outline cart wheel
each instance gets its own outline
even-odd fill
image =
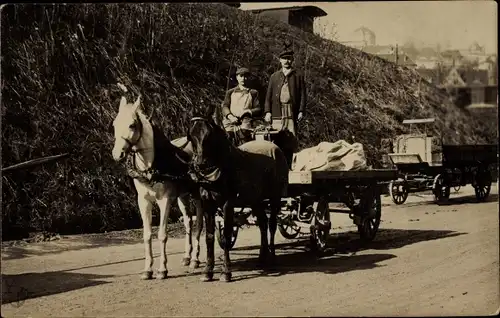
[[[435,201],[438,202],[442,201],[449,198],[450,194],[450,187],[445,185],[444,184],[444,180],[441,174],[438,174],[434,179],[433,187],[432,189],[434,196]]]
[[[485,171],[481,173],[479,173],[476,177],[476,183],[474,188],[477,201],[479,202],[483,202],[486,200],[490,193],[492,180],[491,175],[489,171]]]
[[[329,205],[328,201],[325,197],[321,197],[318,202],[318,204],[312,221],[311,228],[311,248],[317,252],[322,252],[325,250],[327,243],[331,226],[330,219]]]
[[[407,185],[403,183],[394,183],[392,180],[389,185],[389,191],[393,201],[395,204],[400,205],[404,203],[407,199],[408,198],[409,190]]]
[[[362,212],[366,214],[361,218],[361,222],[358,225],[358,231],[362,240],[365,241],[372,241],[375,237],[379,227],[381,218],[381,199],[380,194],[376,194],[378,195],[373,196],[367,206],[366,210]]]
[[[215,230],[218,243],[221,249],[224,249],[225,243],[224,235],[223,233],[224,227],[224,223],[223,219],[219,220],[216,220],[215,225]],[[238,234],[239,228],[237,225],[233,225],[233,232],[229,247],[231,249],[233,248],[236,242]]]
[[[281,215],[279,218],[278,227],[279,231],[284,238],[289,239],[293,239],[297,237],[300,232],[300,227],[296,225],[296,224],[292,218],[293,218],[292,214],[290,214],[283,216]]]
[[[455,186],[454,189],[455,192],[459,192],[459,191],[461,187],[462,186]]]

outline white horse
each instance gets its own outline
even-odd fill
[[[115,161],[121,162],[128,158],[132,161],[129,168],[129,173],[134,178],[134,182],[138,195],[138,204],[143,224],[143,235],[145,247],[145,267],[141,279],[151,279],[153,275],[152,230],[152,210],[154,202],[158,204],[160,211],[160,222],[158,236],[161,246],[160,266],[157,273],[156,278],[163,279],[167,277],[167,257],[166,253],[167,233],[167,222],[171,208],[176,199],[183,218],[186,232],[185,241],[185,254],[182,261],[184,266],[199,267],[200,237],[203,225],[203,219],[201,203],[199,199],[199,187],[188,177],[188,162],[192,152],[185,137],[169,142],[161,131],[152,125],[140,108],[140,95],[134,104],[128,104],[125,97],[121,98],[118,114],[113,123],[115,141],[112,154]],[[188,201],[190,196],[194,199],[197,212],[197,221],[196,234],[193,247],[191,236],[193,220],[193,214]],[[183,144],[183,149],[179,148]]]

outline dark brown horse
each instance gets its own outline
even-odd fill
[[[224,220],[224,230],[223,237],[232,238],[234,207],[250,207],[257,218],[261,234],[261,246],[259,256],[260,264],[264,265],[274,259],[275,253],[274,240],[277,227],[277,216],[280,210],[281,198],[285,196],[288,183],[288,168],[286,159],[280,148],[268,141],[251,141],[240,146],[236,147],[231,143],[223,129],[215,124],[212,120],[202,117],[193,117],[188,136],[193,148],[193,154],[190,174],[192,179],[200,184],[202,202],[205,215],[206,229],[207,261],[204,280],[209,281],[213,279],[214,263],[214,245],[215,215],[218,207],[223,210]],[[231,274],[229,252],[229,244],[224,244],[224,263],[220,281],[231,281]],[[268,205],[270,209],[270,219],[268,220],[265,210]],[[268,226],[270,234],[269,243],[267,234]]]

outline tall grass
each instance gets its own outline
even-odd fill
[[[27,231],[40,230],[70,233],[109,231],[140,226],[134,190],[122,167],[114,163],[110,154],[113,142],[111,123],[116,113],[122,92],[116,84],[121,82],[130,90],[126,98],[133,101],[140,93],[147,113],[152,113],[170,139],[186,134],[190,116],[195,109],[206,108],[218,110],[226,89],[235,83],[227,78],[237,66],[249,66],[256,76],[256,84],[263,98],[269,75],[280,67],[276,57],[285,40],[293,41],[296,54],[296,66],[305,71],[308,92],[307,119],[300,127],[301,147],[312,146],[323,140],[354,139],[364,144],[371,165],[379,165],[382,153],[381,140],[406,131],[400,123],[403,118],[435,116],[437,120],[433,132],[442,133],[448,142],[469,143],[491,141],[496,136],[484,132],[480,120],[449,104],[447,95],[424,83],[415,72],[299,30],[285,24],[220,4],[109,4],[9,5],[3,9],[1,26],[2,82],[2,159],[4,166],[35,158],[67,152],[72,153],[69,159],[27,170],[5,173],[2,178],[2,222],[4,239],[24,235]]]

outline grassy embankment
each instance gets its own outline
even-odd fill
[[[22,236],[28,231],[43,230],[61,233],[78,233],[116,230],[141,226],[134,190],[120,167],[112,161],[110,153],[113,144],[111,124],[123,92],[115,85],[119,82],[129,87],[128,100],[134,99],[142,93],[144,107],[163,127],[168,138],[184,136],[194,107],[219,107],[227,85],[227,75],[237,66],[248,66],[256,75],[256,82],[265,89],[269,75],[280,67],[276,56],[285,40],[293,41],[296,54],[296,66],[305,71],[308,95],[307,121],[300,127],[301,147],[313,146],[321,141],[351,140],[352,136],[364,145],[370,163],[377,166],[384,151],[380,140],[407,131],[400,123],[405,118],[437,117],[437,122],[432,130],[436,133],[442,131],[448,142],[461,143],[483,142],[494,137],[483,129],[479,120],[450,104],[446,95],[423,82],[415,72],[311,34],[307,34],[285,24],[253,15],[221,4],[97,4],[80,5],[10,5],[2,9],[2,161],[4,167],[31,159],[68,152],[72,155],[68,159],[26,170],[5,173],[2,179],[2,222],[4,239]]]

